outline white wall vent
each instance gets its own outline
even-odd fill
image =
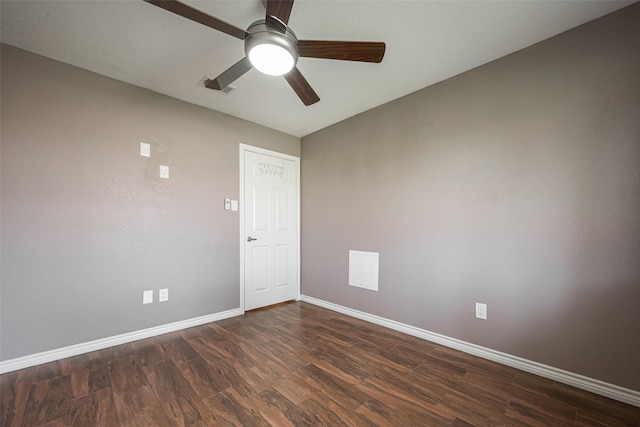
[[[349,271],[348,284],[352,286],[358,287],[375,291],[378,291],[379,257],[379,253],[375,252],[367,252],[351,250],[349,252]]]

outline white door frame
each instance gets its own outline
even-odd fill
[[[245,223],[244,219],[245,211],[244,200],[245,194],[245,152],[249,151],[255,153],[274,156],[284,158],[294,162],[296,169],[296,206],[297,214],[296,218],[297,222],[296,241],[295,240],[297,254],[295,258],[296,266],[296,284],[297,288],[296,295],[296,300],[300,300],[301,293],[300,286],[300,158],[298,157],[241,143],[239,143],[239,212],[240,234],[239,238],[240,248],[240,282],[239,286],[240,296],[240,309],[243,314],[245,311],[245,242],[246,238],[245,231]]]

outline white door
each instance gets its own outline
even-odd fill
[[[241,230],[241,279],[245,311],[281,302],[299,298],[299,158],[243,145],[239,148],[243,172],[241,176],[242,221]]]

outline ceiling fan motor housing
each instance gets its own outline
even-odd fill
[[[251,51],[256,47],[263,45],[284,49],[290,55],[293,60],[292,68],[297,63],[298,57],[297,37],[293,31],[286,26],[285,33],[281,33],[275,29],[269,27],[264,20],[260,20],[251,24],[247,30],[248,35],[245,39],[245,53],[251,60]]]

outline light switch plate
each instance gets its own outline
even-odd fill
[[[231,210],[234,211],[238,211],[238,201],[236,200],[231,200]]]
[[[169,297],[169,292],[168,288],[164,288],[166,289],[160,289],[159,292],[159,302],[163,302],[168,301]]]
[[[148,143],[141,142],[140,145],[140,155],[146,157],[150,157],[150,144]]]
[[[169,166],[164,165],[160,165],[159,167],[160,171],[160,178],[167,179],[169,179]]]
[[[143,304],[148,304],[153,303],[153,290],[149,290],[147,291],[143,291]]]

